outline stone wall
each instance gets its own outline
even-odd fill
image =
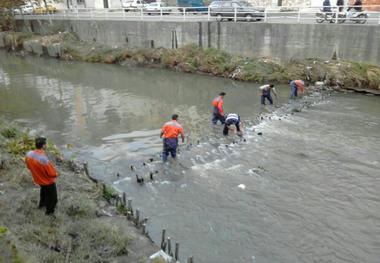
[[[297,24],[236,23],[202,22],[171,22],[121,21],[57,20],[50,21],[44,20],[28,20],[24,22],[20,20],[16,22],[20,31],[31,31],[41,34],[46,34],[59,31],[71,31],[78,35],[80,39],[89,42],[95,42],[111,46],[123,46],[135,48],[176,48],[192,43],[205,48],[210,47],[224,50],[235,55],[250,57],[270,57],[286,60],[296,58],[319,58],[329,60],[335,54],[342,59],[367,62],[380,65],[380,51],[378,43],[380,43],[380,27],[363,25]]]

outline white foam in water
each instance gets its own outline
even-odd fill
[[[239,186],[238,184],[238,187],[244,190],[246,187],[244,184],[240,184]]]
[[[237,169],[241,167],[243,165],[240,164],[236,164],[238,165],[235,165],[226,169],[228,171]]]
[[[130,177],[126,177],[124,178],[113,182],[114,185],[119,184],[124,181],[129,181],[132,179]]]
[[[172,183],[169,181],[163,181],[159,183],[162,185],[167,185]]]

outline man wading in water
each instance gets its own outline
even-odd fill
[[[225,92],[221,92],[218,97],[216,97],[212,102],[213,106],[212,121],[213,125],[217,124],[218,119],[223,125],[225,121],[225,119],[223,111],[223,106],[224,102],[223,99],[226,94]]]
[[[46,215],[53,215],[57,201],[57,191],[55,181],[58,175],[55,167],[49,160],[44,150],[46,149],[46,138],[38,137],[35,141],[36,150],[28,152],[25,159],[26,164],[32,175],[34,182],[40,186],[40,194],[39,209],[46,207]]]
[[[273,84],[269,84],[261,86],[259,88],[261,92],[261,104],[264,105],[265,105],[265,100],[267,99],[271,105],[273,104],[273,100],[271,96],[271,91],[273,91],[274,96],[275,94],[276,99],[278,98],[277,93],[275,89]]]
[[[166,162],[170,153],[172,157],[172,158],[176,158],[176,154],[178,145],[178,136],[181,135],[182,143],[184,143],[185,136],[184,135],[184,131],[181,125],[177,122],[178,116],[179,115],[175,114],[173,115],[172,116],[172,120],[164,124],[161,131],[160,138],[164,137],[163,142],[163,162]]]

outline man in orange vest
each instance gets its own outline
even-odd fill
[[[212,103],[213,104],[213,108],[212,123],[215,124],[217,124],[218,119],[224,125],[225,119],[223,111],[223,105],[224,103],[223,99],[226,94],[225,92],[221,92],[218,97],[215,98]]]
[[[181,135],[182,143],[184,143],[185,136],[184,135],[184,130],[182,126],[177,122],[178,116],[179,115],[175,114],[173,115],[172,116],[172,120],[164,124],[161,131],[160,138],[164,137],[163,142],[163,161],[166,162],[170,153],[172,157],[172,158],[176,158],[176,154],[178,145],[178,136]]]
[[[55,167],[49,160],[44,150],[46,149],[46,138],[38,137],[35,141],[36,150],[28,152],[25,159],[26,165],[30,171],[32,175],[34,182],[40,186],[40,195],[39,208],[46,207],[46,214],[50,215],[54,214],[55,207],[57,203],[57,191],[55,181],[58,175]]]
[[[304,88],[305,84],[303,80],[292,80],[290,83],[291,89],[290,98],[293,99],[298,96],[298,90],[302,93],[304,93]]]

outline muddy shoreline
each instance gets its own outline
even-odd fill
[[[46,56],[64,60],[79,61],[94,63],[118,64],[124,66],[163,68],[181,72],[203,74],[226,78],[240,81],[260,83],[268,82],[288,84],[293,79],[304,79],[309,83],[322,82],[327,86],[340,90],[349,90],[380,95],[380,67],[364,63],[349,61],[334,60],[326,61],[314,58],[284,62],[271,58],[264,58],[252,59],[233,56],[223,51],[210,48],[202,49],[194,45],[190,45],[175,49],[133,49],[125,47],[112,47],[80,41],[75,35],[65,32],[52,35],[42,36],[29,33],[11,32],[0,32],[0,47],[13,52],[17,52],[22,55],[31,54],[39,56]]]

